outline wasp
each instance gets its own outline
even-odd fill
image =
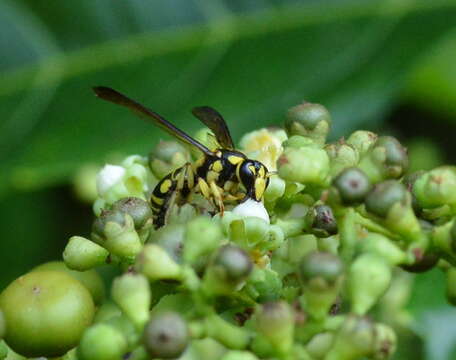
[[[155,229],[163,226],[167,220],[168,210],[179,200],[184,203],[193,193],[199,193],[208,200],[223,214],[224,200],[242,202],[248,199],[252,199],[258,202],[262,200],[263,195],[269,183],[270,171],[260,162],[249,158],[241,152],[235,150],[232,138],[225,120],[216,110],[208,106],[194,107],[191,113],[210,129],[215,136],[217,146],[215,150],[211,150],[166,120],[162,116],[115,90],[107,87],[99,86],[93,88],[96,95],[102,99],[127,108],[140,117],[147,119],[184,143],[194,147],[202,152],[202,157],[193,163],[187,163],[173,171],[160,180],[151,193],[150,202],[152,209]]]

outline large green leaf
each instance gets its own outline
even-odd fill
[[[102,160],[108,152],[144,153],[164,134],[117,108],[97,100],[91,93],[90,86],[102,84],[115,87],[149,105],[187,131],[194,131],[200,125],[188,115],[192,105],[209,104],[218,108],[228,120],[235,136],[256,127],[280,123],[285,109],[304,99],[325,103],[334,115],[334,135],[340,135],[362,125],[372,128],[389,109],[403,85],[406,72],[433,42],[454,25],[444,20],[456,15],[455,1],[367,1],[287,2],[281,5],[241,6],[241,2],[218,2],[158,1],[146,6],[137,0],[132,7],[107,1],[60,2],[52,5],[45,2],[0,3],[1,26],[18,39],[13,48],[9,42],[2,43],[2,54],[11,60],[1,62],[0,105],[2,109],[0,193],[12,188],[29,189],[62,182],[82,163]]]

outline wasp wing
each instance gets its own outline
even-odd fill
[[[179,129],[158,114],[115,90],[104,86],[93,87],[93,90],[97,96],[107,101],[126,107],[139,116],[153,121],[157,125],[171,135],[184,142],[197,148],[205,154],[210,156],[214,154],[208,148]]]
[[[202,122],[214,133],[216,138],[218,142],[223,148],[230,149],[234,149],[234,145],[229,130],[225,121],[221,115],[214,109],[208,106],[194,107],[191,113]]]

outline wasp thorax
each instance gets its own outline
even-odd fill
[[[245,160],[238,165],[237,172],[237,176],[240,183],[245,187],[247,196],[252,198],[257,201],[260,201],[269,183],[269,174],[268,170],[265,165],[258,161],[254,160]]]

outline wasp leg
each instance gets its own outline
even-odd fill
[[[210,182],[210,187],[214,200],[215,205],[218,207],[219,211],[221,214],[222,217],[224,213],[224,206],[222,194],[223,190],[218,187],[215,182]]]
[[[223,189],[220,189],[212,180],[209,184],[202,178],[198,178],[198,184],[199,190],[204,197],[208,200],[212,202],[217,209],[223,214],[224,210],[224,207],[222,195]]]

